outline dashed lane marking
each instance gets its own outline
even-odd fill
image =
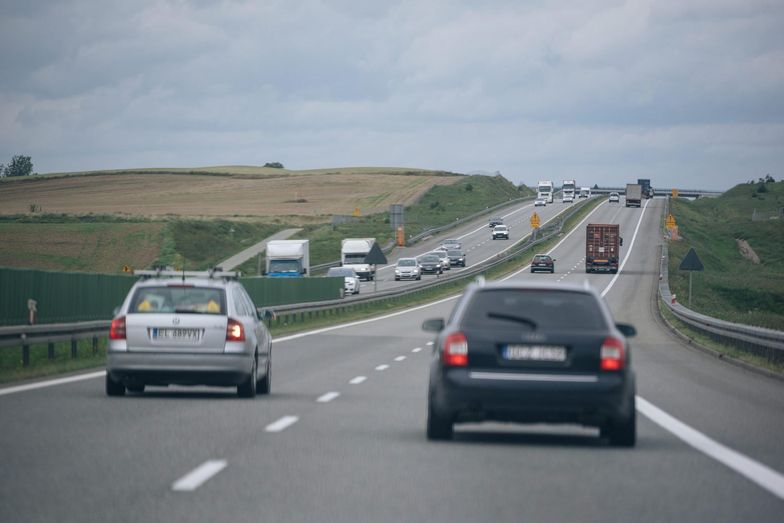
[[[317,397],[317,402],[322,403],[327,403],[335,399],[340,396],[340,392],[336,392],[332,391],[334,392],[329,392],[324,394],[318,398]]]
[[[226,467],[228,463],[224,460],[211,460],[204,463],[175,482],[172,486],[172,490],[180,492],[190,492],[195,490]]]
[[[402,361],[406,359],[406,356],[399,356],[394,358],[394,361],[398,362]]]
[[[386,364],[382,364],[375,367],[376,372],[377,371],[383,371],[390,367]]]
[[[413,349],[412,348],[412,353],[417,353],[421,351],[422,349],[421,347],[417,347]]]
[[[273,433],[281,432],[295,423],[300,419],[296,416],[284,416],[278,420],[266,426],[265,431]]]
[[[367,378],[364,376],[357,376],[349,381],[349,384],[355,385],[363,383]]]

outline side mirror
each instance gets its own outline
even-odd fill
[[[308,269],[307,268],[303,268],[302,274],[305,275],[309,274],[308,273]]]
[[[635,327],[629,324],[617,323],[616,327],[623,335],[627,337],[631,337],[636,336],[636,331]]]
[[[623,239],[621,236],[619,239],[619,245],[622,246],[623,246]]]
[[[444,329],[445,323],[442,318],[434,318],[423,321],[422,328],[424,331],[435,332],[439,332]]]
[[[552,258],[553,263],[554,262],[558,260],[556,258]]]
[[[267,321],[273,320],[276,317],[274,311],[264,308],[262,309],[257,309],[257,315],[260,320]]]
[[[262,276],[267,276],[267,274],[268,274],[266,270],[263,270],[262,272]]]

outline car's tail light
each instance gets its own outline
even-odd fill
[[[243,325],[238,321],[229,317],[227,325],[226,337],[226,341],[245,341],[245,334]]]
[[[466,336],[460,332],[449,334],[445,339],[444,344],[444,348],[442,357],[444,365],[449,366],[467,366],[468,362],[468,345]]]
[[[600,369],[606,371],[618,371],[623,369],[625,364],[625,350],[623,341],[614,337],[607,337],[603,342],[600,352]]]
[[[121,316],[112,320],[110,328],[109,339],[114,340],[126,340],[126,320],[125,316]]]

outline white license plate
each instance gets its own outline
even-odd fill
[[[562,346],[517,345],[509,345],[503,348],[502,354],[505,359],[519,361],[534,361],[563,362],[566,360],[566,348]]]
[[[199,341],[201,332],[201,329],[175,328],[151,328],[151,338],[156,341],[176,340],[179,341]]]

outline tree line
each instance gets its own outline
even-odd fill
[[[7,165],[0,164],[0,177],[10,177],[29,176],[38,174],[33,171],[33,164],[30,156],[17,155],[12,158],[11,162]]]

